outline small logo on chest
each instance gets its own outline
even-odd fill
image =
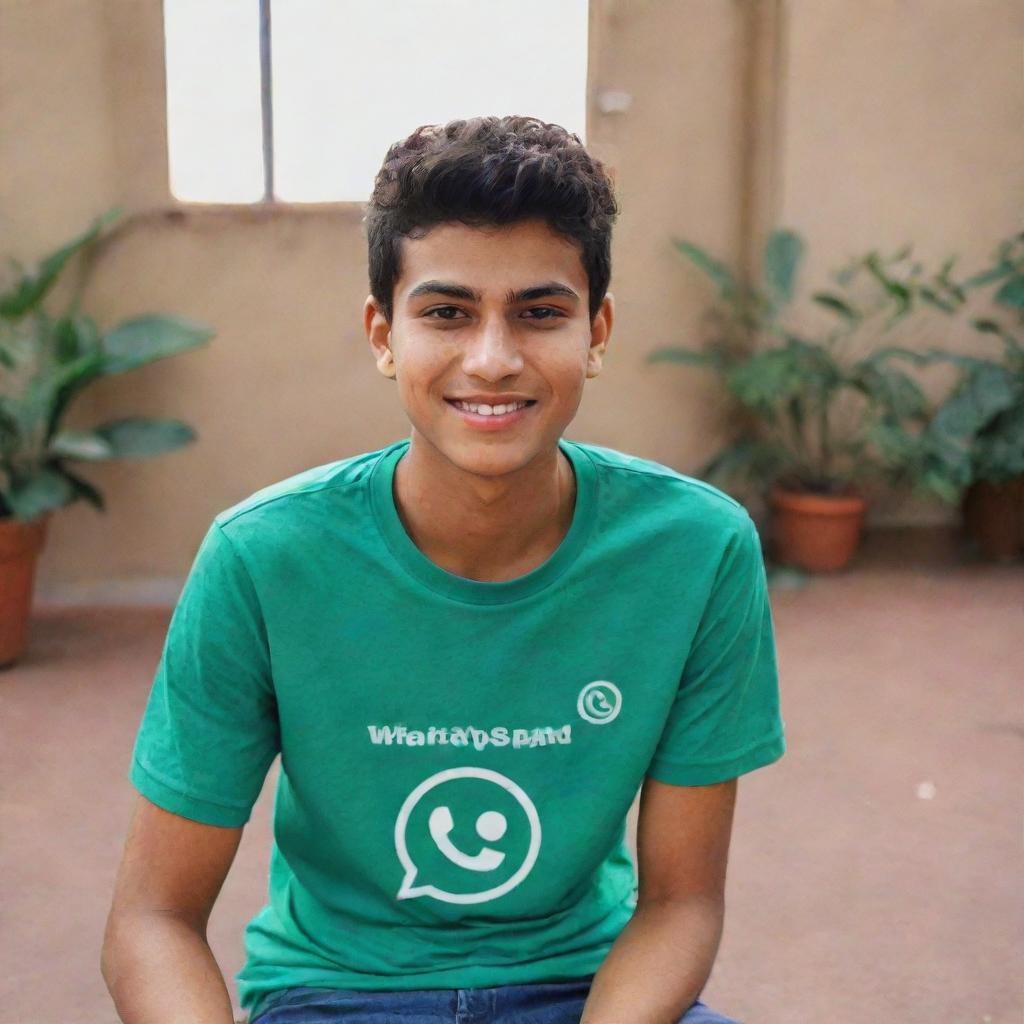
[[[618,687],[610,681],[600,680],[586,684],[582,689],[577,700],[577,711],[583,719],[593,724],[602,725],[610,723],[618,716],[622,705],[622,694]]]

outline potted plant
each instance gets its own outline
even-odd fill
[[[128,417],[102,423],[88,430],[65,429],[61,422],[72,399],[95,380],[126,372],[201,344],[214,336],[208,327],[175,317],[150,314],[128,319],[102,334],[94,320],[79,311],[81,287],[77,288],[69,306],[59,317],[48,314],[43,301],[74,256],[94,245],[105,226],[121,215],[116,207],[97,218],[88,229],[29,268],[12,259],[10,280],[0,285],[0,668],[12,666],[24,653],[37,562],[53,511],[81,498],[105,512],[102,494],[68,465],[124,458],[141,458],[173,450],[196,439],[195,431],[180,420]]]
[[[1024,231],[999,243],[992,266],[952,286],[940,304],[930,295],[923,297],[948,313],[957,312],[968,303],[970,291],[983,286],[996,285],[992,300],[1001,310],[994,316],[974,317],[970,324],[989,341],[999,339],[1003,350],[993,358],[932,349],[924,355],[928,360],[953,362],[959,369],[959,376],[930,421],[921,439],[921,470],[927,484],[948,502],[961,501],[964,531],[976,542],[983,555],[994,560],[1013,560],[1024,550],[1024,346],[1006,320],[1019,330],[1024,323]],[[943,270],[947,278],[953,263],[949,260]]]
[[[771,552],[778,563],[817,572],[845,567],[859,544],[867,508],[864,481],[875,478],[928,490],[917,476],[918,442],[929,418],[928,402],[917,381],[891,361],[896,355],[915,359],[918,354],[896,346],[868,347],[867,354],[854,354],[854,344],[868,337],[873,344],[908,313],[920,288],[941,288],[935,281],[923,281],[921,264],[908,265],[910,246],[887,258],[873,250],[833,275],[836,288],[812,294],[813,303],[830,314],[829,327],[814,335],[792,328],[782,317],[792,300],[805,245],[794,230],[775,229],[766,240],[758,282],[748,283],[691,241],[673,239],[677,250],[714,282],[720,302],[709,312],[715,328],[701,352],[673,345],[649,352],[648,360],[701,365],[719,373],[732,400],[733,427],[731,440],[696,472],[702,477],[756,486],[771,510]],[[866,295],[854,290],[867,284]]]

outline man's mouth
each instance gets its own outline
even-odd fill
[[[448,403],[461,411],[483,416],[503,416],[536,404],[536,400],[529,400],[495,404],[489,404],[446,399]]]

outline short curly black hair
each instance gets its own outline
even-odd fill
[[[559,126],[523,114],[453,120],[443,125],[423,125],[390,147],[378,173],[364,219],[368,245],[370,290],[389,324],[392,320],[394,287],[400,275],[402,238],[420,237],[438,223],[459,222],[472,226],[497,226],[532,218],[542,218],[553,231],[577,242],[589,285],[589,309],[592,322],[605,297],[611,277],[610,245],[612,225],[619,211],[612,180],[602,163],[586,150],[579,136]]]

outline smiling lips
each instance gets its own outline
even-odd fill
[[[485,429],[495,429],[510,425],[522,419],[529,408],[537,402],[531,400],[515,401],[502,404],[489,405],[483,403],[446,399],[447,403],[459,413],[465,423],[472,426]]]
[[[476,413],[483,415],[501,415],[525,407],[530,403],[526,400],[517,401],[498,404],[490,404],[479,402],[471,402],[451,399],[452,404],[464,411]]]

